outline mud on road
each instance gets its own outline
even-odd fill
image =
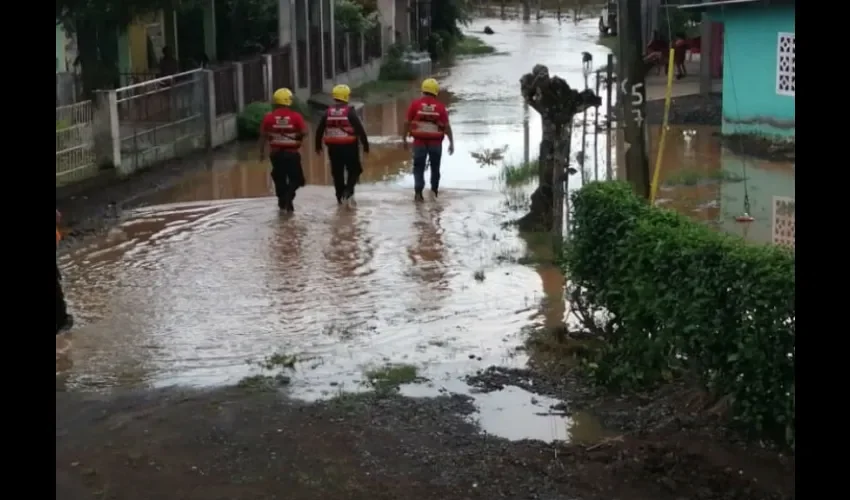
[[[168,390],[115,394],[107,396],[57,392],[56,478],[58,499],[241,499],[445,499],[508,498],[513,499],[752,500],[793,498],[793,462],[781,464],[759,457],[747,457],[746,470],[737,468],[724,444],[694,441],[685,431],[668,428],[652,433],[643,432],[591,445],[546,444],[539,441],[512,442],[483,434],[466,418],[475,409],[466,396],[413,399],[390,394],[343,395],[326,402],[308,404],[287,399],[277,391],[229,388],[203,392]],[[490,370],[490,384],[522,376]]]

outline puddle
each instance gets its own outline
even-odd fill
[[[201,386],[234,383],[257,370],[246,362],[278,352],[292,353],[300,359],[292,390],[306,397],[336,392],[340,386],[358,385],[364,366],[392,361],[455,367],[459,374],[503,361],[521,341],[519,330],[530,324],[540,297],[540,276],[529,266],[496,262],[495,256],[505,252],[524,252],[524,243],[515,232],[499,227],[512,216],[502,207],[499,193],[453,190],[424,205],[414,205],[403,190],[362,186],[356,209],[339,209],[324,188],[308,186],[297,194],[298,212],[292,218],[281,218],[273,201],[266,198],[168,205],[140,209],[117,230],[61,259],[67,294],[80,326],[75,330],[67,386],[71,388],[97,388],[118,385],[163,386],[175,384]],[[472,351],[482,360],[470,361],[466,355]],[[475,281],[475,272],[484,274],[483,282]]]
[[[408,384],[400,387],[400,393],[406,396],[419,398],[432,397],[448,393],[470,396],[473,400],[476,410],[470,417],[485,433],[511,440],[537,440],[545,442],[563,441],[580,444],[596,442],[607,435],[594,417],[582,412],[566,415],[567,409],[562,403],[555,399],[535,394],[515,386],[507,386],[503,389],[487,393],[477,392],[457,379],[448,379],[440,382],[424,384]]]

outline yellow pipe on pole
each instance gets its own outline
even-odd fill
[[[671,47],[669,54],[667,77],[668,75],[666,91],[664,112],[656,162],[651,182],[650,199],[650,204],[654,204],[655,199],[658,187],[659,176],[662,163],[664,150],[668,128],[669,113],[671,105],[674,67],[674,62],[675,50]]]

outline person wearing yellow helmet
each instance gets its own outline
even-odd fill
[[[56,336],[68,330],[73,326],[74,320],[73,316],[68,313],[61,282],[62,278],[57,261],[56,266]],[[58,245],[61,238],[61,234],[58,228],[61,217],[60,212],[56,209],[56,244]]]
[[[413,137],[413,165],[415,201],[424,201],[422,193],[425,186],[425,169],[430,161],[430,184],[433,195],[437,198],[439,189],[443,138],[447,136],[449,141],[448,152],[451,156],[454,151],[454,140],[446,107],[436,98],[440,91],[438,82],[431,77],[423,81],[421,86],[422,96],[411,103],[407,111],[402,138],[403,147],[407,148],[407,136]]]
[[[353,201],[354,190],[362,170],[358,141],[362,144],[364,154],[369,154],[369,143],[365,129],[357,114],[349,104],[351,89],[346,85],[341,84],[335,86],[332,90],[333,103],[319,121],[315,138],[315,151],[321,155],[323,143],[327,148],[336,197],[338,204]]]
[[[301,160],[300,149],[303,139],[307,133],[307,126],[302,115],[291,108],[293,101],[293,92],[287,88],[280,88],[274,92],[272,100],[273,104],[273,110],[265,115],[261,123],[259,145],[261,162],[265,161],[267,144],[269,149],[269,157],[272,167],[271,174],[275,187],[275,192],[278,199],[278,205],[281,210],[288,213],[294,212],[293,202],[297,189],[305,185],[305,180]]]

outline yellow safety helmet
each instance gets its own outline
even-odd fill
[[[440,88],[438,82],[432,78],[428,78],[423,81],[421,85],[421,91],[424,93],[431,94],[435,96],[439,94]]]
[[[287,88],[280,88],[274,92],[273,97],[273,103],[276,105],[287,106],[291,106],[293,101],[293,94],[291,90]]]
[[[332,95],[333,99],[347,103],[349,101],[351,90],[349,86],[344,84],[339,84],[334,86],[332,90]]]

